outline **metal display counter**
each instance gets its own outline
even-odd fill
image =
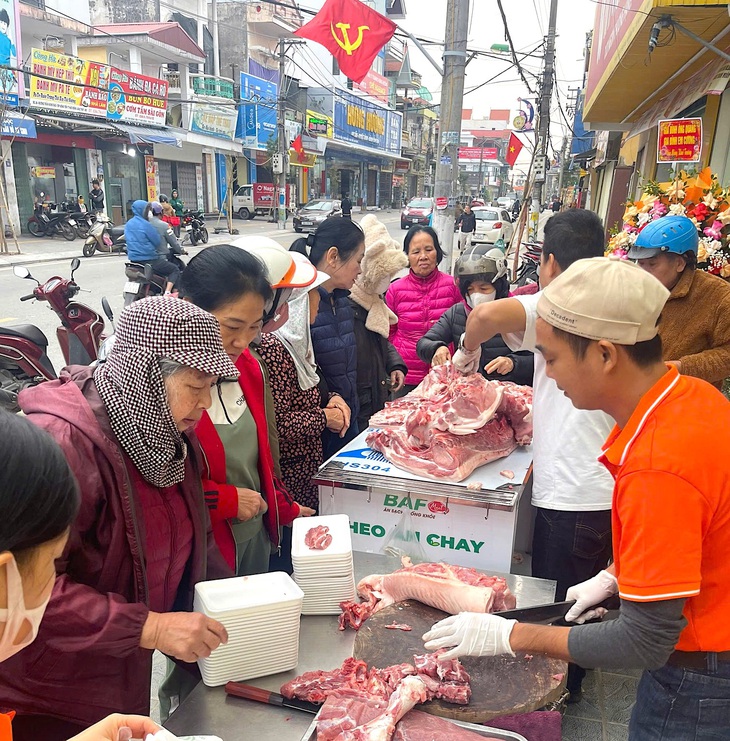
[[[223,687],[208,688],[201,682],[168,720],[165,726],[176,735],[214,734],[224,741],[297,741],[305,735],[312,721],[312,714],[267,705],[226,695]],[[299,663],[294,671],[248,680],[249,684],[278,692],[281,685],[306,671],[335,669],[352,653],[356,633],[352,630],[338,631],[336,616],[301,616]],[[554,599],[555,585],[553,581],[503,574],[520,607],[526,607],[550,602]],[[381,555],[354,553],[356,579],[375,573],[388,573],[399,566],[394,559]]]
[[[365,442],[367,431],[361,434],[325,463],[314,478],[319,487],[319,513],[324,515],[345,513],[350,517],[354,550],[372,553],[382,553],[392,531],[398,527],[417,538],[426,559],[490,571],[509,572],[511,568],[520,499],[531,468],[532,446],[519,447],[509,455],[480,467],[462,482],[438,481],[418,476],[398,468],[377,451],[370,449]],[[514,478],[509,478],[501,472],[510,472]]]

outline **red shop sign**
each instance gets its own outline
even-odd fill
[[[702,118],[686,118],[662,120],[658,122],[657,163],[678,163],[699,162],[701,158],[702,142]]]

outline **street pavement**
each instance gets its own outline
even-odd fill
[[[19,239],[21,255],[0,255],[0,324],[15,324],[30,323],[40,328],[49,340],[48,355],[57,371],[63,366],[64,362],[56,336],[56,329],[60,323],[57,316],[45,302],[31,301],[20,303],[20,297],[31,292],[35,282],[16,277],[11,268],[16,265],[26,266],[33,276],[42,282],[55,275],[69,277],[72,257],[80,257],[81,264],[74,277],[82,290],[75,299],[101,313],[101,298],[106,296],[116,317],[123,308],[122,288],[125,280],[124,271],[125,256],[96,253],[92,258],[84,258],[82,254],[83,240],[79,239],[71,242],[58,238],[49,240],[23,236]],[[233,220],[233,228],[239,231],[239,235],[231,235],[226,231],[214,235],[216,225],[226,230],[226,222],[222,219],[219,225],[215,218],[205,221],[211,237],[208,245],[223,244],[239,236],[253,235],[270,237],[287,248],[300,236],[293,231],[290,221],[286,230],[278,230],[274,224],[258,218],[250,221]],[[375,213],[387,227],[392,237],[402,243],[403,233],[400,228],[398,211],[382,211]],[[186,249],[192,256],[204,248],[187,245]],[[14,244],[9,242],[9,249],[14,252]],[[354,213],[355,219],[359,221],[361,214]]]

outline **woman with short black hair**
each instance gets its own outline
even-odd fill
[[[348,442],[356,437],[359,431],[357,423],[359,404],[357,385],[357,351],[353,309],[348,299],[349,292],[361,270],[360,266],[365,252],[364,232],[356,222],[339,217],[331,217],[323,222],[314,233],[295,241],[290,249],[306,255],[316,268],[330,276],[328,280],[318,288],[321,300],[316,318],[311,330],[311,334],[316,360],[329,391],[339,394],[351,410],[350,426],[338,433],[328,429],[323,433],[324,457],[326,461]]]

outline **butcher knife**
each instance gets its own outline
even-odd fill
[[[321,705],[297,699],[289,699],[278,693],[242,683],[236,682],[228,682],[225,686],[225,690],[227,694],[246,699],[276,706],[288,708],[311,713],[316,715],[319,712]]]
[[[523,622],[539,624],[548,624],[573,626],[575,622],[568,622],[563,619],[568,610],[575,604],[575,600],[545,604],[526,608],[520,608],[493,613],[498,616]],[[595,607],[603,607],[608,610],[619,609],[620,603],[619,597],[610,597]]]

